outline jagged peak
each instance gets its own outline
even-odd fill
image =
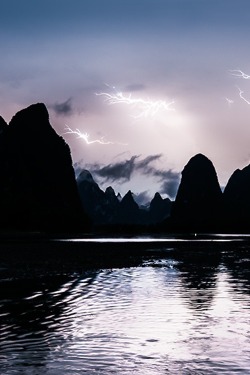
[[[91,183],[96,184],[96,183],[93,178],[92,175],[88,170],[85,169],[84,168],[78,176],[77,179],[79,181],[85,181]]]
[[[156,192],[152,200],[156,200],[163,201],[163,199],[160,194],[159,192]]]
[[[132,190],[129,190],[122,199],[121,202],[123,204],[133,204],[135,206],[139,207],[137,203],[136,203],[134,199],[133,194],[131,191]]]
[[[132,198],[134,200],[132,191],[130,189],[125,195],[123,199],[126,197],[130,199]]]
[[[106,195],[110,195],[115,196],[115,192],[113,188],[110,186],[106,188],[105,193]]]

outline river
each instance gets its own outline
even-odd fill
[[[160,375],[171,374],[195,375],[208,374],[250,374],[250,243],[248,238],[218,236],[214,238],[191,239],[170,238],[85,239],[55,239],[51,241],[2,241],[0,248],[0,374],[8,375],[23,374],[31,375],[122,374]]]

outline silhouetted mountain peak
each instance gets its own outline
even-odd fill
[[[170,214],[171,207],[172,203],[169,198],[163,199],[159,192],[156,192],[151,202],[150,203],[150,211],[152,218],[153,222],[159,222],[163,220],[169,216]]]
[[[205,225],[205,222],[210,224],[219,212],[222,198],[222,194],[215,169],[212,162],[207,157],[202,154],[197,154],[189,160],[189,161],[182,171],[182,178],[173,207],[171,217],[177,222],[187,225]]]
[[[112,187],[108,187],[105,192],[102,190],[94,180],[91,174],[88,170],[83,170],[80,174],[77,179],[78,189],[82,203],[88,214],[91,218],[94,225],[99,225],[108,224],[112,223],[114,215],[115,215],[119,202]]]
[[[231,183],[234,182],[239,179],[244,180],[244,183],[247,183],[250,176],[250,164],[242,169],[236,169],[233,173],[231,177],[230,177],[228,182],[225,188],[225,190],[228,189],[228,185],[229,187]]]
[[[96,184],[96,183],[93,178],[91,174],[88,170],[84,169],[85,170],[82,170],[77,179],[80,182],[85,181],[92,184]]]
[[[109,206],[109,211],[112,211],[109,214],[109,216],[112,216],[112,212],[114,215],[114,213],[118,207],[120,202],[117,197],[114,190],[111,186],[110,186],[106,188],[105,193],[106,204]]]
[[[219,185],[217,175],[213,163],[207,157],[202,154],[198,154],[191,158],[184,168],[182,172],[182,179],[177,194],[177,198],[185,189],[190,198],[195,195],[197,199],[197,194],[201,194],[201,196],[213,194],[221,195],[221,190]]]
[[[212,162],[204,155],[200,153],[198,154],[197,154],[191,158],[184,168],[182,175],[188,173],[189,175],[199,173],[206,174],[209,172],[213,174],[216,173]]]
[[[139,208],[138,204],[135,201],[133,197],[133,193],[129,190],[122,199],[121,204],[127,205],[130,204],[128,205],[133,205],[135,207]]]
[[[108,187],[107,187],[105,191],[105,195],[108,199],[114,201],[112,200],[118,201],[118,199],[113,188],[110,186]]]
[[[50,123],[49,122],[49,114],[45,104],[41,103],[35,103],[37,104],[33,104],[28,107],[23,109],[15,114],[12,118],[9,125],[12,127],[13,126],[22,126],[24,129],[27,125],[29,128],[31,124],[32,125],[39,123],[40,125],[41,123],[49,125],[51,127]]]
[[[109,195],[111,195],[115,194],[114,189],[110,186],[106,188],[105,193]]]
[[[24,157],[34,163],[36,159],[43,164],[45,160],[41,160],[41,157],[44,153],[44,157],[49,158],[49,154],[53,154],[53,158],[59,162],[59,165],[63,165],[64,161],[67,163],[72,163],[69,146],[62,137],[58,135],[49,122],[49,115],[46,106],[42,103],[36,103],[18,112],[13,116],[5,133],[6,137],[15,149],[21,148],[24,153]],[[60,148],[60,152],[57,153],[57,148]],[[63,154],[60,154],[61,150]]]
[[[156,192],[151,202],[152,203],[154,201],[162,202],[163,200],[163,199],[160,194],[159,192]]]
[[[232,175],[229,179],[224,191],[224,200],[229,209],[230,210],[234,209],[234,216],[237,217],[243,215],[249,218],[250,216],[249,212],[250,206],[250,198],[249,194],[250,184],[250,165],[249,165],[242,169],[236,169]]]

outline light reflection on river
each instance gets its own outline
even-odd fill
[[[36,274],[30,269],[38,266],[37,261],[18,272],[16,263],[16,273],[8,274],[8,262],[1,262],[0,305],[0,373],[6,375],[25,374],[46,375],[104,374],[141,374],[145,375],[172,374],[250,374],[250,330],[249,326],[250,308],[249,294],[250,290],[250,247],[235,245],[234,249],[222,248],[216,251],[203,247],[188,249],[180,249],[172,246],[164,256],[154,257],[154,253],[141,259],[140,265],[130,267],[74,270],[54,269],[44,264]]]

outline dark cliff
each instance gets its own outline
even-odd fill
[[[86,218],[83,213],[77,189],[69,146],[54,130],[50,124],[48,112],[44,104],[38,103],[18,112],[4,129],[0,138],[0,204],[1,210],[0,227],[6,229],[29,230],[58,230],[68,231],[83,228]]]

